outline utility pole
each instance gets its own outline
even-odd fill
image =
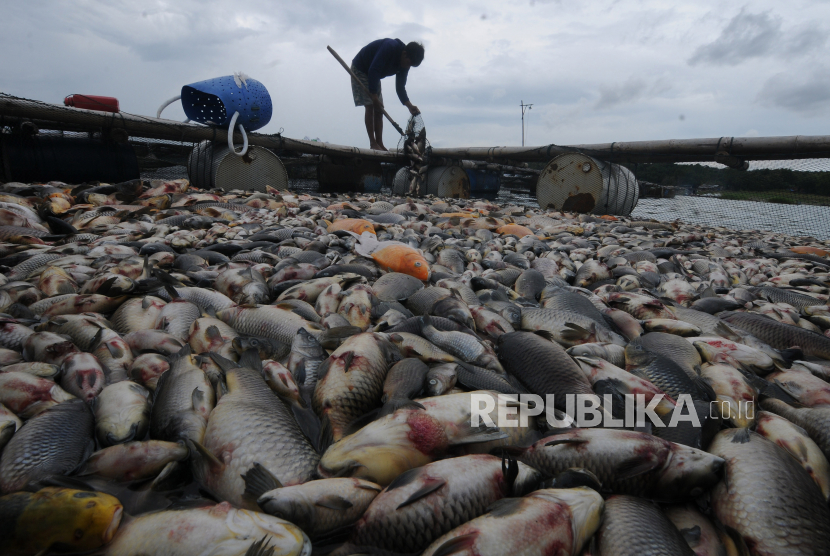
[[[524,121],[525,111],[531,109],[532,105],[533,104],[524,104],[523,101],[520,101],[520,105],[522,110],[522,146],[526,145],[525,144],[525,130]]]

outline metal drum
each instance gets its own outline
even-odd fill
[[[551,160],[539,176],[536,191],[537,200],[541,208],[553,210],[604,215],[614,215],[629,216],[636,206],[639,196],[639,189],[636,178],[627,168],[616,164],[604,162],[579,153],[565,153]]]
[[[443,198],[461,198],[465,199],[470,197],[470,180],[464,169],[457,166],[430,167],[427,172],[426,191],[420,193]],[[407,195],[409,187],[409,177],[407,168],[401,168],[397,172],[393,181],[392,194],[397,195]]]
[[[209,141],[203,141],[192,150],[187,165],[189,179],[194,186],[203,189],[221,189],[226,191],[236,189],[251,191],[265,192],[267,186],[285,190],[288,186],[288,174],[279,157],[267,149],[256,146],[249,146],[248,152],[242,157],[233,155],[226,144],[215,144]]]

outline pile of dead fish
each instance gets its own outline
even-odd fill
[[[0,554],[94,553],[107,555],[510,554],[830,555],[830,289],[830,245],[813,239],[667,223],[556,213],[472,200],[406,199],[378,196],[198,191],[181,181],[71,185],[0,184]],[[658,416],[657,425],[553,427],[547,416],[563,412],[568,393],[596,397],[612,418],[622,419],[628,395]],[[512,410],[526,410],[521,395],[554,396],[555,407],[510,426],[472,421],[473,396],[508,394]],[[664,427],[684,397],[699,419]]]

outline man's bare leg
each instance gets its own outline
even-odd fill
[[[370,149],[379,150],[380,145],[378,143],[375,139],[375,124],[374,109],[373,105],[365,105],[365,124],[370,143]]]
[[[384,151],[388,150],[383,144],[382,138],[383,128],[383,112],[375,110],[374,113],[374,135],[378,146],[378,150],[382,150]]]

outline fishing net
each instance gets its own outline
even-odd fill
[[[415,195],[429,193],[428,189],[429,155],[431,148],[426,136],[426,130],[422,115],[418,114],[410,117],[404,130],[404,134],[400,138],[398,142],[397,153],[407,159],[407,164],[396,172],[392,185],[392,193],[398,195]]]
[[[624,214],[639,220],[675,221],[734,230],[749,230],[794,236],[805,236],[823,240],[830,239],[830,151],[826,157],[784,159],[798,154],[782,152],[769,155],[782,160],[749,161],[746,170],[735,169],[715,162],[670,162],[671,155],[666,155],[667,162],[641,163],[620,163],[636,177],[637,199],[631,212],[609,212],[613,214]],[[538,207],[537,188],[547,183],[543,172],[537,180],[504,181],[499,194],[495,197],[498,201],[530,207]],[[617,200],[631,198],[632,181],[624,173],[611,176],[607,188],[617,192]],[[659,158],[660,152],[650,154],[652,159]],[[541,170],[546,164],[538,164]]]

